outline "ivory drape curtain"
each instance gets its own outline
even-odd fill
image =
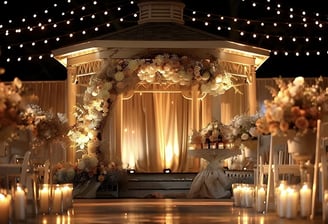
[[[123,116],[122,161],[129,161],[127,165],[134,168],[142,172],[161,172],[165,168],[169,168],[175,172],[181,172],[186,170],[188,165],[187,161],[187,140],[189,127],[190,111],[191,102],[187,100],[179,93],[145,93],[141,94],[136,94],[131,97],[123,101]]]
[[[29,90],[38,97],[38,101],[37,104],[44,110],[49,111],[47,110],[52,110],[53,113],[67,113],[67,86],[66,81],[24,81],[23,84],[24,88],[28,89]]]
[[[41,107],[42,110],[47,111],[51,111],[56,114],[57,113],[67,113],[67,85],[66,81],[23,81],[23,87],[29,92],[35,95],[39,99],[34,103]],[[20,137],[12,142],[7,146],[2,148],[7,151],[1,155],[0,161],[9,162],[10,157],[13,155],[24,155],[27,150],[30,150],[30,134],[23,132],[19,132]],[[66,150],[61,147],[57,145],[53,147],[56,148],[55,152],[51,157],[52,161],[56,162],[59,161],[66,160]],[[42,162],[47,159],[50,155],[46,155],[45,150],[41,150],[37,155],[32,154],[31,159],[35,161]]]

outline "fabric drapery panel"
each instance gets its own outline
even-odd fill
[[[123,130],[122,149],[122,161],[128,161],[128,166],[136,168],[139,172],[161,172],[165,168],[169,168],[176,172],[181,172],[185,170],[187,165],[187,140],[189,127],[188,126],[189,108],[190,102],[182,97],[180,93],[145,93],[141,94],[136,94],[123,102]]]
[[[39,100],[34,103],[41,107],[42,111],[50,111],[54,113],[62,113],[67,114],[67,88],[66,81],[23,81],[23,87],[31,93],[37,96]],[[30,133],[26,132],[19,132],[19,138],[13,141],[8,145],[7,150],[8,157],[15,155],[24,155],[25,151],[30,150],[30,145],[31,137]],[[56,154],[52,156],[54,161],[59,161],[66,160],[66,152],[64,148],[60,145],[54,144],[55,150]],[[49,156],[42,150],[34,149],[31,157],[34,162],[44,162]],[[43,147],[47,146],[40,146]]]
[[[115,103],[112,104],[110,114],[106,120],[102,135],[102,142],[101,149],[105,158],[117,162],[121,161],[124,168],[135,168],[139,172],[162,172],[165,167],[170,169],[175,172],[197,172],[199,169],[199,159],[192,157],[188,155],[188,137],[192,128],[190,125],[192,103],[190,99],[186,99],[180,94],[162,94],[144,93],[142,94],[134,94],[133,97],[123,100],[118,97]],[[208,100],[196,100],[199,106],[201,111],[208,107]]]
[[[40,82],[32,81],[24,81],[23,84],[24,88],[30,89],[32,93],[34,93],[39,99],[37,103],[42,109],[46,111],[50,110],[54,113],[66,113],[67,111],[67,88],[66,81],[38,81]]]
[[[244,86],[240,86],[236,87],[241,91],[242,94],[237,93],[236,94],[234,89],[230,89],[220,96],[221,98],[221,122],[228,125],[234,116],[242,114],[247,114],[249,110],[248,105],[249,105],[248,100],[248,96],[247,85],[242,85]]]

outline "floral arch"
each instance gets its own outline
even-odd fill
[[[235,92],[240,93],[238,86],[248,82],[247,78],[224,72],[220,67],[218,60],[214,58],[197,60],[187,56],[179,56],[175,54],[161,54],[149,59],[110,59],[101,71],[91,77],[83,98],[83,105],[77,107],[75,114],[76,120],[75,126],[69,131],[68,135],[73,143],[73,147],[79,152],[90,155],[94,154],[100,145],[100,141],[99,136],[101,132],[102,121],[107,117],[112,104],[115,100],[117,95],[133,89],[138,83],[149,84],[153,84],[157,83],[164,84],[172,84],[187,87],[196,86],[203,93],[214,95],[224,94],[229,88],[234,88]]]

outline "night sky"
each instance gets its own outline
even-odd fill
[[[271,50],[270,58],[257,70],[257,77],[291,77],[299,75],[310,77],[327,76],[328,72],[328,38],[327,34],[328,20],[328,9],[324,6],[325,1],[300,1],[228,0],[204,0],[200,1],[190,0],[185,0],[184,20],[186,25],[223,37],[229,40],[247,44]],[[78,43],[129,27],[137,25],[138,17],[138,1],[72,0],[45,0],[41,1],[1,0],[0,5],[0,67],[5,68],[5,72],[0,78],[3,82],[18,77],[23,80],[66,80],[66,70],[61,64],[51,57],[52,50]]]

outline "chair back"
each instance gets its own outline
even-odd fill
[[[48,184],[50,183],[49,181],[50,179],[49,180],[50,173],[50,169],[49,171],[50,167],[50,162],[48,159],[46,162],[45,160],[44,167],[43,176],[43,180],[44,184]]]
[[[29,171],[30,165],[30,163],[31,151],[26,151],[26,153],[24,155],[22,166],[21,175],[20,173],[20,178],[19,182],[23,185],[21,186],[26,186],[27,175]]]

